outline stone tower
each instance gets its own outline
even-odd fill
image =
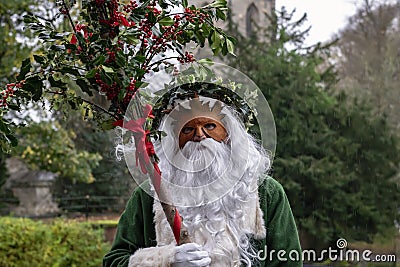
[[[254,23],[262,27],[267,26],[269,22],[267,17],[265,14],[271,15],[274,11],[275,7],[275,0],[228,0],[228,6],[231,12],[233,21],[237,23],[240,31],[243,35],[248,36],[255,30]],[[189,4],[193,4],[197,6],[202,6],[206,5],[212,1],[210,0],[188,0]]]

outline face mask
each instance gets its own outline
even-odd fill
[[[220,142],[226,140],[228,135],[226,130],[222,123],[214,119],[207,117],[196,117],[189,121],[184,125],[180,131],[179,136],[179,144],[180,148],[183,148],[185,144],[189,141],[196,141],[198,142],[206,138],[212,138],[216,141]]]

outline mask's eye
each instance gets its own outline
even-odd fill
[[[195,129],[193,127],[185,127],[180,131],[184,134],[188,134],[190,133]]]
[[[208,123],[204,125],[204,128],[208,130],[212,130],[216,128],[216,124],[212,123]]]

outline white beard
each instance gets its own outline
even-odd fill
[[[172,160],[172,162],[181,162],[178,166],[171,165],[171,171],[169,176],[167,179],[172,183],[180,186],[191,187],[198,187],[208,185],[216,180],[220,178],[228,172],[230,168],[230,149],[226,144],[220,143],[210,138],[208,138],[200,142],[194,142],[190,141],[183,147],[182,152],[177,154]],[[184,160],[181,160],[183,155]]]
[[[254,254],[249,243],[250,230],[246,229],[244,212],[246,204],[250,201],[254,201],[257,197],[257,178],[253,172],[247,172],[237,171],[238,166],[232,159],[230,146],[208,138],[200,142],[188,142],[181,151],[173,155],[167,156],[161,151],[156,151],[160,158],[160,167],[163,172],[163,178],[176,186],[184,187],[183,191],[174,191],[175,186],[167,190],[172,196],[172,203],[196,203],[192,205],[186,205],[177,207],[183,218],[183,223],[191,236],[202,235],[201,240],[205,240],[202,247],[216,258],[226,257],[228,263],[236,258],[244,260],[249,264]],[[240,173],[241,177],[235,177],[234,173]],[[183,199],[190,199],[192,202],[183,202]],[[241,265],[237,262],[234,266]]]

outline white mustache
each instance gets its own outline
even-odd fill
[[[226,174],[229,170],[231,165],[230,162],[230,150],[228,146],[222,143],[220,143],[210,138],[209,138],[199,142],[188,142],[182,150],[182,152],[177,154],[172,163],[174,165],[173,172],[175,177],[171,177],[171,181],[177,185],[190,187],[191,186],[196,187],[209,184],[210,183]]]

